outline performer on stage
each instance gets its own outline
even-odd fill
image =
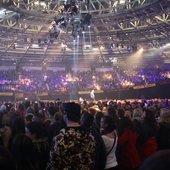
[[[90,93],[90,97],[94,100],[95,100],[95,96],[94,91],[93,89]]]

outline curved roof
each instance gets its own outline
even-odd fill
[[[159,53],[164,59],[169,60],[169,45],[166,44],[170,42],[170,0],[79,0],[27,0],[5,0],[0,3],[0,56],[1,64],[14,63],[18,63],[24,65],[40,65],[44,63],[49,63],[47,65],[64,64],[77,61],[93,63],[110,63],[116,61],[123,62],[125,58],[142,47],[145,48],[145,53],[148,54],[148,50],[165,46],[164,50]],[[66,23],[65,27],[58,26],[59,33],[53,37],[50,36],[52,23],[61,24],[59,21],[63,16]],[[70,14],[69,10],[73,8],[69,6],[73,6],[77,8],[77,12]],[[73,36],[74,28],[78,32],[78,22],[81,26],[79,33]],[[88,14],[91,16],[87,23],[83,17]],[[82,19],[84,22],[82,25]]]

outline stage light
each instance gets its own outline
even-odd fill
[[[119,3],[121,4],[125,4],[125,0],[120,0]]]
[[[81,13],[81,7],[74,1],[67,0],[65,1],[60,1],[61,4],[59,8],[59,15],[54,18],[55,24],[52,21],[50,28],[49,27],[50,38],[56,38],[58,37],[58,34],[68,27],[68,26],[72,28],[72,35],[73,37],[77,37],[77,35],[81,36],[85,30],[87,30],[88,27],[90,30],[91,18],[92,20],[92,15],[87,12],[88,13]],[[89,2],[90,1],[85,2],[88,4]],[[60,7],[63,7],[63,6],[65,7],[60,9]],[[56,35],[57,35],[57,36],[53,36]],[[68,31],[64,31],[66,32]],[[61,10],[62,9],[64,10]]]
[[[142,46],[139,50],[139,52],[143,52],[144,50],[144,48]]]
[[[142,62],[143,57],[144,49],[145,48],[141,47],[135,52],[133,50],[134,53],[127,58],[127,62],[130,69],[131,68],[134,66],[139,66]]]
[[[47,6],[46,2],[40,1],[42,2],[38,1],[34,1],[33,3],[35,7],[40,7],[40,6],[45,9],[47,8]]]

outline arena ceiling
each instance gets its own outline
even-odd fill
[[[0,0],[0,58],[1,64],[38,65],[46,64],[50,65],[70,63],[76,61],[102,63],[122,62],[126,57],[135,52],[140,48],[144,48],[147,54],[147,50],[158,49],[161,47],[167,47],[159,53],[168,61],[170,57],[170,47],[166,44],[170,43],[170,0],[74,0]],[[59,20],[63,17],[70,15],[68,11],[64,11],[62,5],[69,5],[73,3],[77,8],[76,14],[72,15],[72,22],[67,17],[66,26],[59,28],[57,35],[51,37],[51,27],[55,20]],[[82,19],[81,17],[86,15],[87,13],[92,17],[87,24],[86,22],[77,34],[73,35],[74,24]]]

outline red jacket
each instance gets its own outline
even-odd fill
[[[118,137],[118,142],[120,149],[120,163],[119,161],[120,169],[123,170],[129,170],[134,169],[140,166],[141,164],[141,159],[137,149],[137,136],[138,136],[136,132],[128,129],[125,129],[122,135]]]
[[[153,136],[154,137],[149,137],[145,143],[144,144],[140,144],[139,147],[139,151],[142,158],[144,160],[155,153],[157,151],[158,147],[157,142],[155,137]]]

